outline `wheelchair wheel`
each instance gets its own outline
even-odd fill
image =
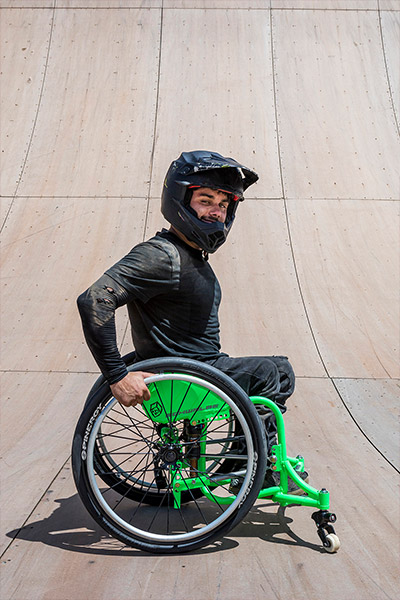
[[[72,458],[74,478],[80,497],[93,518],[109,533],[126,544],[151,552],[168,553],[186,552],[203,546],[222,536],[242,520],[255,501],[262,486],[266,465],[265,437],[256,410],[245,393],[227,376],[206,364],[191,360],[166,358],[150,360],[135,364],[128,369],[155,373],[147,382],[152,398],[142,406],[126,409],[113,398],[108,386],[104,385],[98,389],[84,410],[75,431]],[[231,494],[230,483],[239,477],[242,484]]]

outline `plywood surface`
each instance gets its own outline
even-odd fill
[[[381,37],[379,20],[377,12],[303,11],[278,11],[273,13],[273,32],[276,72],[278,118],[284,187],[288,198],[381,198],[386,199],[399,198],[399,164],[397,158],[400,153],[400,144],[381,46]]]
[[[26,9],[35,8],[50,8],[54,7],[55,0],[0,0],[0,8],[9,8],[18,9],[22,8]]]
[[[52,23],[52,11],[48,10],[35,11],[31,10],[2,10],[0,14],[0,23],[1,33],[0,37],[2,64],[0,75],[0,98],[1,102],[0,119],[1,160],[0,195],[13,195],[16,190],[28,151],[38,109],[40,103]]]
[[[284,355],[289,357],[298,375],[322,376],[326,374],[322,365],[312,338],[299,291],[291,253],[288,235],[282,235],[286,228],[286,221],[283,201],[248,200],[238,212],[234,230],[225,247],[211,260],[219,277],[223,291],[223,301],[221,307],[222,346],[225,351],[234,356],[257,355]],[[249,238],[254,242],[249,244]]]
[[[399,204],[395,202],[373,202],[290,200],[288,204],[289,220],[300,284],[314,334],[323,359],[331,377],[399,377],[398,343],[399,337],[399,258],[396,252],[388,252],[388,248],[397,248],[399,241]]]
[[[13,199],[10,197],[3,197],[1,198],[0,199],[0,228],[2,228],[3,224],[4,223],[12,203]]]
[[[151,191],[153,197],[159,196],[166,171],[171,161],[183,151],[198,149],[214,149],[225,155],[237,157],[260,174],[260,181],[252,188],[251,195],[258,197],[282,197],[277,148],[269,26],[269,11],[233,11],[171,10],[164,13],[160,74],[159,103],[153,176]]]
[[[361,429],[368,437],[375,446],[396,468],[400,471],[400,438],[398,429],[399,413],[400,380],[366,380],[336,379],[335,384],[347,408]]]
[[[379,4],[380,8],[381,11],[385,10],[392,11],[400,11],[400,4],[399,0],[379,0]]]
[[[150,173],[150,157],[152,149],[156,103],[160,11],[138,10],[126,11],[56,10],[53,36],[43,97],[30,152],[20,187],[20,194],[40,196],[132,196],[142,196],[147,193]]]
[[[59,200],[47,199],[17,198],[14,203],[2,235],[2,310],[13,317],[2,321],[2,369],[45,371],[55,370],[86,371],[97,371],[97,367],[88,351],[83,339],[79,317],[76,306],[76,297],[101,276],[103,272],[129,251],[131,247],[142,240],[146,208],[145,199],[100,199],[74,198]],[[121,343],[127,322],[125,308],[118,312],[118,336]]]
[[[378,0],[271,0],[271,7],[278,9],[291,9],[302,10],[306,9],[327,10],[378,10]]]
[[[54,479],[69,457],[75,423],[80,413],[86,397],[86,390],[90,389],[93,379],[93,375],[32,372],[28,373],[2,373],[1,378],[2,399],[1,422],[1,516],[1,552],[11,541],[5,536],[9,531],[22,525],[46,491],[50,482]]]
[[[170,8],[177,9],[183,8],[186,9],[191,9],[195,8],[206,9],[264,9],[269,8],[269,4],[270,0],[164,0],[163,8],[170,9]]]
[[[382,11],[380,16],[381,21],[383,45],[388,73],[388,77],[390,88],[391,99],[392,99],[397,122],[400,123],[400,72],[399,68],[400,42],[400,1],[398,5],[399,12]]]
[[[129,8],[162,8],[162,0],[57,0],[57,8],[77,8],[81,9],[88,8],[95,8],[107,10],[108,9],[116,9],[120,8],[124,9]]]

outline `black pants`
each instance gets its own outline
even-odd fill
[[[237,357],[222,356],[207,362],[229,376],[250,396],[263,396],[269,398],[278,406],[283,414],[286,410],[285,401],[294,393],[295,383],[295,376],[291,365],[286,357],[280,356],[265,357],[261,356],[249,357]],[[269,414],[265,420],[266,435],[268,451],[276,442],[276,435],[277,431],[276,420],[272,413],[268,410]]]

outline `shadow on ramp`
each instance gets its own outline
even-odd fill
[[[96,555],[115,556],[121,555],[128,556],[149,556],[149,554],[129,547],[108,535],[100,528],[83,508],[78,494],[69,497],[56,499],[55,503],[59,505],[50,516],[30,523],[20,529],[16,529],[7,533],[7,537],[32,542],[39,542],[45,545],[74,552]],[[264,512],[261,508],[278,506],[270,503],[256,506],[248,513],[243,521],[232,532],[235,538],[258,538],[266,542],[285,545],[305,547],[318,552],[324,552],[321,546],[307,542],[295,534],[289,526],[294,520],[285,515],[285,508],[280,506],[276,512]],[[225,537],[210,545],[189,554],[209,554],[215,552],[230,550],[238,546],[240,541]]]

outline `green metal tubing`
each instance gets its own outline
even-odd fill
[[[297,472],[293,468],[289,461],[286,461],[285,466],[288,474],[293,481],[302,489],[312,497],[310,498],[319,499],[320,492],[301,479]]]
[[[259,396],[251,396],[250,399],[254,404],[261,404],[265,406],[272,411],[276,419],[279,444],[281,445],[282,453],[282,460],[286,460],[287,458],[285,431],[283,416],[278,407],[274,402],[267,398]]]
[[[208,488],[204,486],[200,488],[202,493],[210,500],[214,502],[217,502],[222,505],[227,505],[231,504],[235,501],[236,497],[237,496],[225,496],[227,497],[217,496],[217,495],[210,492],[209,488]]]
[[[288,494],[284,494],[283,492],[279,492],[272,497],[273,501],[278,503],[282,506],[286,506],[296,504],[294,505],[299,505],[312,507],[317,508],[321,508],[319,501],[311,498],[307,496],[299,496]]]
[[[304,463],[303,459],[296,459],[287,456],[286,442],[284,421],[282,414],[276,404],[267,398],[257,396],[253,396],[249,399],[255,404],[262,404],[272,411],[276,419],[279,445],[275,446],[277,463],[276,462],[277,472],[280,472],[281,486],[266,488],[260,491],[259,498],[265,498],[269,497],[283,506],[291,504],[296,504],[314,507],[324,510],[329,510],[329,493],[325,490],[318,490],[305,482],[294,469],[293,466],[299,463],[304,467]],[[307,496],[299,496],[285,493],[288,483],[288,475],[297,484],[300,489],[307,493]]]
[[[275,495],[281,491],[279,490],[281,490],[279,486],[273,486],[275,487],[271,487],[263,489],[259,492],[258,498],[261,499],[268,498],[266,497],[271,497],[271,499],[274,499]]]
[[[319,491],[305,482],[293,468],[300,463],[303,467],[303,459],[288,457],[287,455],[284,420],[282,414],[276,404],[267,398],[257,396],[249,398],[255,404],[262,404],[272,411],[276,419],[279,444],[275,446],[276,458],[276,471],[280,473],[281,485],[262,489],[259,494],[260,499],[268,498],[284,507],[293,504],[314,507],[323,510],[329,510],[329,493],[325,490]],[[212,493],[205,483],[207,477],[201,476],[199,472],[195,478],[184,478],[178,475],[173,476],[174,483],[173,487],[174,503],[176,507],[180,507],[181,493],[184,489],[200,488],[203,494],[210,500],[217,501],[221,504],[230,504],[235,500],[235,496],[222,497]],[[288,475],[308,496],[301,496],[285,493],[288,488]],[[204,445],[207,433],[203,432],[200,442],[203,455],[205,452]],[[227,485],[230,479],[226,479],[215,486],[216,490],[221,485]],[[201,465],[200,471],[205,470],[205,459],[200,459]]]

